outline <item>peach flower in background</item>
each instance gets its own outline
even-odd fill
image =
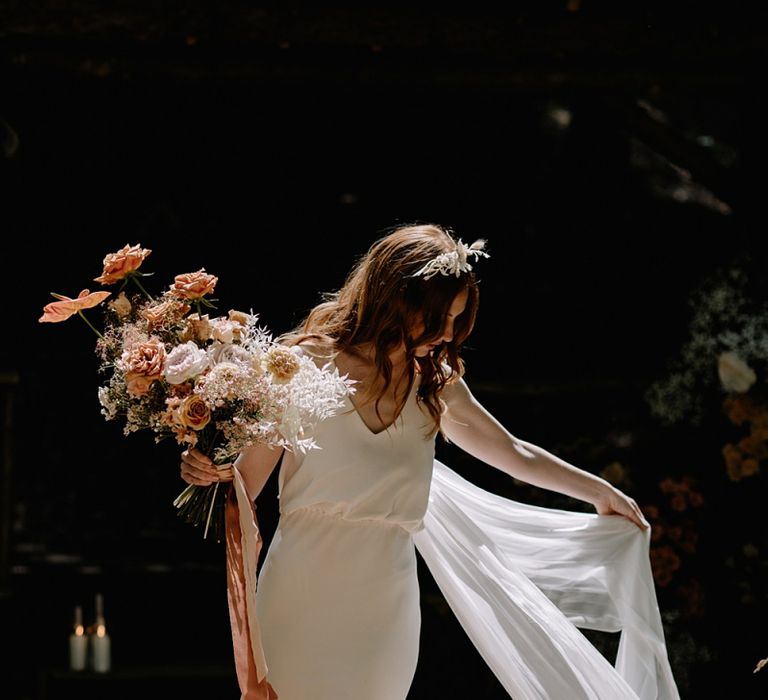
[[[200,300],[206,295],[212,293],[218,280],[217,277],[206,273],[203,267],[199,271],[191,273],[187,273],[176,276],[170,290],[175,296],[186,299],[193,300]]]
[[[655,581],[662,587],[668,585],[672,579],[675,571],[679,570],[681,563],[680,558],[670,546],[665,545],[660,547],[651,548],[649,553],[652,570]]]
[[[721,353],[718,359],[718,374],[723,388],[728,392],[743,393],[747,392],[755,382],[757,378],[755,371],[734,352],[729,351]]]
[[[45,306],[43,316],[39,317],[39,322],[60,322],[65,320],[85,309],[95,307],[108,297],[112,293],[104,291],[90,293],[88,289],[83,289],[76,299],[74,299],[54,293],[50,293],[59,301],[49,303]]]
[[[103,284],[112,284],[125,278],[136,271],[141,265],[144,260],[151,252],[151,250],[141,248],[139,244],[131,246],[127,245],[118,251],[107,255],[103,261],[103,271],[101,276],[93,280]]]

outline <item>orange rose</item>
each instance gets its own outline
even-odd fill
[[[170,289],[173,294],[179,297],[192,300],[200,299],[207,294],[212,293],[218,280],[216,276],[205,273],[205,269],[201,268],[199,271],[192,273],[187,273],[176,276],[173,284]]]
[[[61,301],[49,303],[45,306],[43,316],[39,317],[39,322],[62,322],[83,309],[95,307],[112,293],[103,291],[90,293],[88,289],[83,289],[76,299],[53,293],[50,294]]]
[[[93,280],[103,284],[112,284],[122,279],[139,268],[143,261],[151,252],[151,250],[142,248],[138,245],[131,246],[127,245],[115,253],[108,254],[103,261],[103,271],[101,276]]]
[[[192,394],[183,400],[178,410],[178,415],[182,424],[187,427],[198,431],[203,429],[209,422],[211,418],[211,413],[210,409],[203,399],[198,394]]]

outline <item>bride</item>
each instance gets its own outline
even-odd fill
[[[502,684],[516,700],[638,700],[675,700],[679,697],[668,661],[648,556],[651,528],[634,500],[608,482],[510,433],[473,395],[463,378],[465,367],[460,352],[473,327],[480,299],[474,265],[487,256],[483,240],[468,246],[443,227],[432,224],[399,226],[375,242],[353,267],[340,291],[327,295],[282,342],[356,380],[356,392],[347,398],[346,410],[320,423],[312,437],[321,448],[302,455],[258,445],[242,452],[234,464],[234,515],[230,514],[230,571],[240,572],[230,592],[235,655],[243,698],[279,698],[283,700],[403,700],[409,692],[417,666],[421,618],[416,556],[419,551],[463,627]],[[524,482],[591,503],[596,513],[578,513],[525,505],[482,490],[434,458],[437,438],[449,441],[482,462]],[[256,520],[255,501],[277,464],[280,517],[257,580],[256,569],[261,541]],[[189,483],[207,485],[220,478],[212,462],[192,448],[182,454],[181,477]],[[622,632],[616,663],[612,666],[577,628]]]

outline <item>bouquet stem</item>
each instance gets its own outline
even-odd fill
[[[211,520],[211,517],[216,499],[219,483],[217,482],[214,487],[213,493],[210,500],[210,506],[208,510],[208,515],[206,519],[206,524],[204,533],[203,538],[206,540]]]
[[[177,515],[182,518],[188,523],[195,526],[204,525],[203,539],[207,539],[209,532],[214,536],[217,542],[221,542],[225,534],[225,493],[218,494],[220,482],[206,486],[192,484],[188,485],[174,500],[173,504],[177,509]]]

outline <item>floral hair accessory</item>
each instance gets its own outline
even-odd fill
[[[491,257],[484,251],[485,239],[479,239],[467,247],[459,238],[456,246],[456,250],[438,255],[416,272],[413,276],[423,276],[425,280],[439,273],[446,276],[451,275],[459,277],[461,273],[470,271],[472,267],[469,261],[470,256],[476,259],[483,257]]]

